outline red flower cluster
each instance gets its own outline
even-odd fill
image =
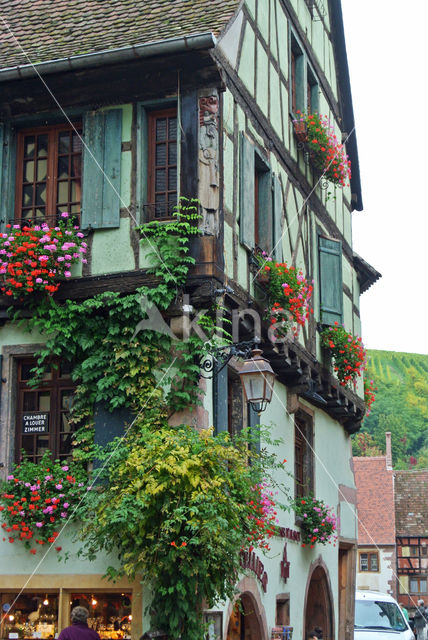
[[[26,461],[16,467],[13,474],[8,476],[6,481],[2,482],[0,488],[0,509],[2,522],[1,527],[8,536],[9,542],[22,541],[32,554],[36,553],[38,545],[42,546],[48,543],[54,543],[58,537],[61,524],[69,518],[72,504],[77,502],[79,498],[86,490],[86,476],[82,469],[73,463],[73,470],[70,471],[72,463],[64,463],[54,462],[49,458],[49,454],[45,454],[39,464]],[[62,549],[56,547],[57,552]]]
[[[321,334],[321,343],[323,347],[329,350],[334,360],[334,370],[342,386],[346,386],[349,382],[355,382],[356,378],[361,375],[365,367],[366,359],[366,352],[360,337],[355,337],[344,329],[344,327],[335,322],[335,326],[324,329]]]
[[[366,417],[371,413],[371,407],[375,400],[375,391],[377,391],[377,387],[375,387],[373,380],[369,380],[366,378],[364,378],[364,395],[366,410]]]
[[[342,187],[349,186],[349,182],[351,175],[351,163],[342,144],[340,144],[334,132],[334,128],[331,124],[327,116],[322,116],[316,113],[312,114],[302,114],[299,110],[300,118],[295,122],[305,122],[307,129],[307,143],[312,161],[315,165],[329,181]]]
[[[250,522],[250,531],[247,540],[250,546],[250,552],[255,547],[270,550],[268,540],[278,533],[278,522],[276,509],[272,491],[267,488],[267,484],[264,482],[253,487],[254,495],[254,500],[249,501],[250,513],[248,518]]]
[[[259,261],[263,274],[268,276],[268,286],[270,307],[269,314],[271,325],[274,325],[276,337],[285,335],[291,327],[294,336],[297,337],[301,326],[303,326],[313,311],[310,307],[309,303],[313,290],[313,285],[309,284],[302,271],[297,269],[293,266],[289,266],[284,262],[274,262],[264,253],[260,256]]]
[[[1,291],[7,295],[16,298],[21,298],[36,291],[51,295],[57,291],[60,285],[58,279],[71,277],[70,269],[71,265],[79,260],[85,262],[84,256],[87,245],[82,240],[83,236],[78,227],[73,225],[68,213],[63,212],[57,226],[50,229],[47,224],[37,225],[31,227],[25,226],[21,229],[19,225],[6,225],[6,233],[0,234],[0,263]]]

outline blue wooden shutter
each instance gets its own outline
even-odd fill
[[[15,145],[15,139],[13,130],[8,123],[0,123],[0,230],[3,230],[8,220],[14,219],[15,191],[16,152]]]
[[[108,228],[120,227],[120,175],[121,153],[122,123],[122,111],[117,109],[104,112],[90,112],[85,115],[84,122],[84,137],[85,145],[83,155],[83,177],[81,227]]]
[[[273,259],[278,262],[282,262],[283,258],[282,233],[282,222],[283,204],[281,184],[277,176],[273,175],[273,180],[272,189],[273,211]]]
[[[248,425],[251,431],[254,438],[254,449],[256,453],[260,453],[261,446],[260,435],[260,417],[258,413],[254,411],[254,410],[249,402],[247,406],[248,416]]]
[[[244,134],[241,135],[240,156],[240,242],[251,251],[255,246],[255,198],[254,187],[255,165],[255,152],[254,147]]]
[[[342,271],[342,242],[319,236],[319,253],[320,297],[320,319],[323,324],[333,325],[335,321],[342,323],[343,296]]]
[[[216,436],[219,432],[228,431],[228,369],[225,365],[219,372],[215,365],[213,383],[214,423],[214,428]]]

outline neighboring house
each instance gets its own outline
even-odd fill
[[[428,605],[428,470],[413,471],[394,471],[395,483],[396,542],[397,546],[397,567],[398,601],[412,611],[417,605],[417,599],[423,599]]]
[[[202,236],[191,241],[195,260],[185,291],[196,310],[215,304],[219,290],[225,293],[221,304],[231,312],[264,308],[254,281],[254,249],[262,249],[302,269],[309,280],[314,280],[313,314],[298,339],[288,338],[281,349],[269,342],[264,324],[261,345],[277,376],[274,397],[261,419],[282,442],[281,451],[296,479],[288,483],[292,497],[311,492],[334,508],[340,519],[337,545],[302,548],[297,539],[298,525],[292,512],[280,515],[285,538],[275,538],[270,553],[264,558],[247,557],[237,585],[243,613],[228,602],[210,614],[216,621],[218,638],[269,638],[275,625],[291,625],[298,640],[317,623],[329,640],[351,640],[353,633],[356,545],[356,497],[349,435],[360,428],[365,409],[361,381],[355,392],[338,384],[320,347],[319,326],[341,322],[354,334],[360,335],[359,297],[381,275],[352,251],[352,210],[363,210],[357,149],[340,1],[296,0],[195,0],[191,2],[162,0],[56,0],[52,3],[23,0],[0,0],[0,224],[45,221],[53,225],[64,208],[77,216],[88,237],[88,263],[60,288],[56,298],[81,300],[103,291],[128,292],[151,282],[134,227],[144,221],[169,219],[178,195],[200,198]],[[101,553],[93,563],[81,562],[67,538],[61,545],[70,552],[69,562],[59,564],[50,556],[39,565],[29,562],[27,551],[0,539],[0,600],[5,605],[16,599],[27,624],[25,637],[42,637],[36,624],[43,597],[50,602],[50,623],[55,634],[69,622],[70,607],[80,601],[96,608],[99,628],[109,637],[109,610],[124,618],[132,614],[132,638],[137,638],[149,627],[142,614],[147,604],[140,580],[111,583],[102,578],[108,561]],[[68,363],[63,362],[48,386],[29,389],[27,380],[40,340],[9,320],[9,301],[2,298],[0,339],[2,362],[0,461],[6,474],[24,446],[35,461],[46,448],[66,459],[72,450],[66,415],[73,389]],[[351,184],[329,198],[310,162],[310,156],[296,144],[292,121],[298,109],[327,113],[338,138],[344,140],[352,165]],[[183,418],[198,427],[232,431],[257,420],[247,410],[237,376],[238,367],[230,365],[212,382],[208,380],[203,407]],[[126,415],[110,415],[98,408],[94,433],[100,443],[121,432]],[[50,433],[37,436],[23,434],[21,417],[24,410],[49,412]],[[238,339],[255,338],[244,317]]]
[[[356,584],[357,589],[366,589],[375,590],[396,596],[396,544],[394,501],[394,476],[392,468],[391,445],[391,434],[386,432],[386,455],[371,457],[353,457],[357,495],[358,527],[358,550]]]

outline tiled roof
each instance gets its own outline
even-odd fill
[[[377,457],[353,457],[355,480],[357,491],[358,527],[358,545],[395,545],[394,485],[392,471],[386,469],[386,456]]]
[[[398,471],[394,472],[395,478],[395,502],[397,535],[405,535],[428,536],[428,470],[422,470],[420,471]]]
[[[239,0],[0,0],[0,68],[39,62],[110,49],[210,31],[217,34],[223,29],[239,5]]]

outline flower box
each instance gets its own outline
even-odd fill
[[[306,143],[308,139],[306,122],[305,122],[301,120],[294,120],[293,123],[294,129],[294,133],[297,140],[301,143]]]

